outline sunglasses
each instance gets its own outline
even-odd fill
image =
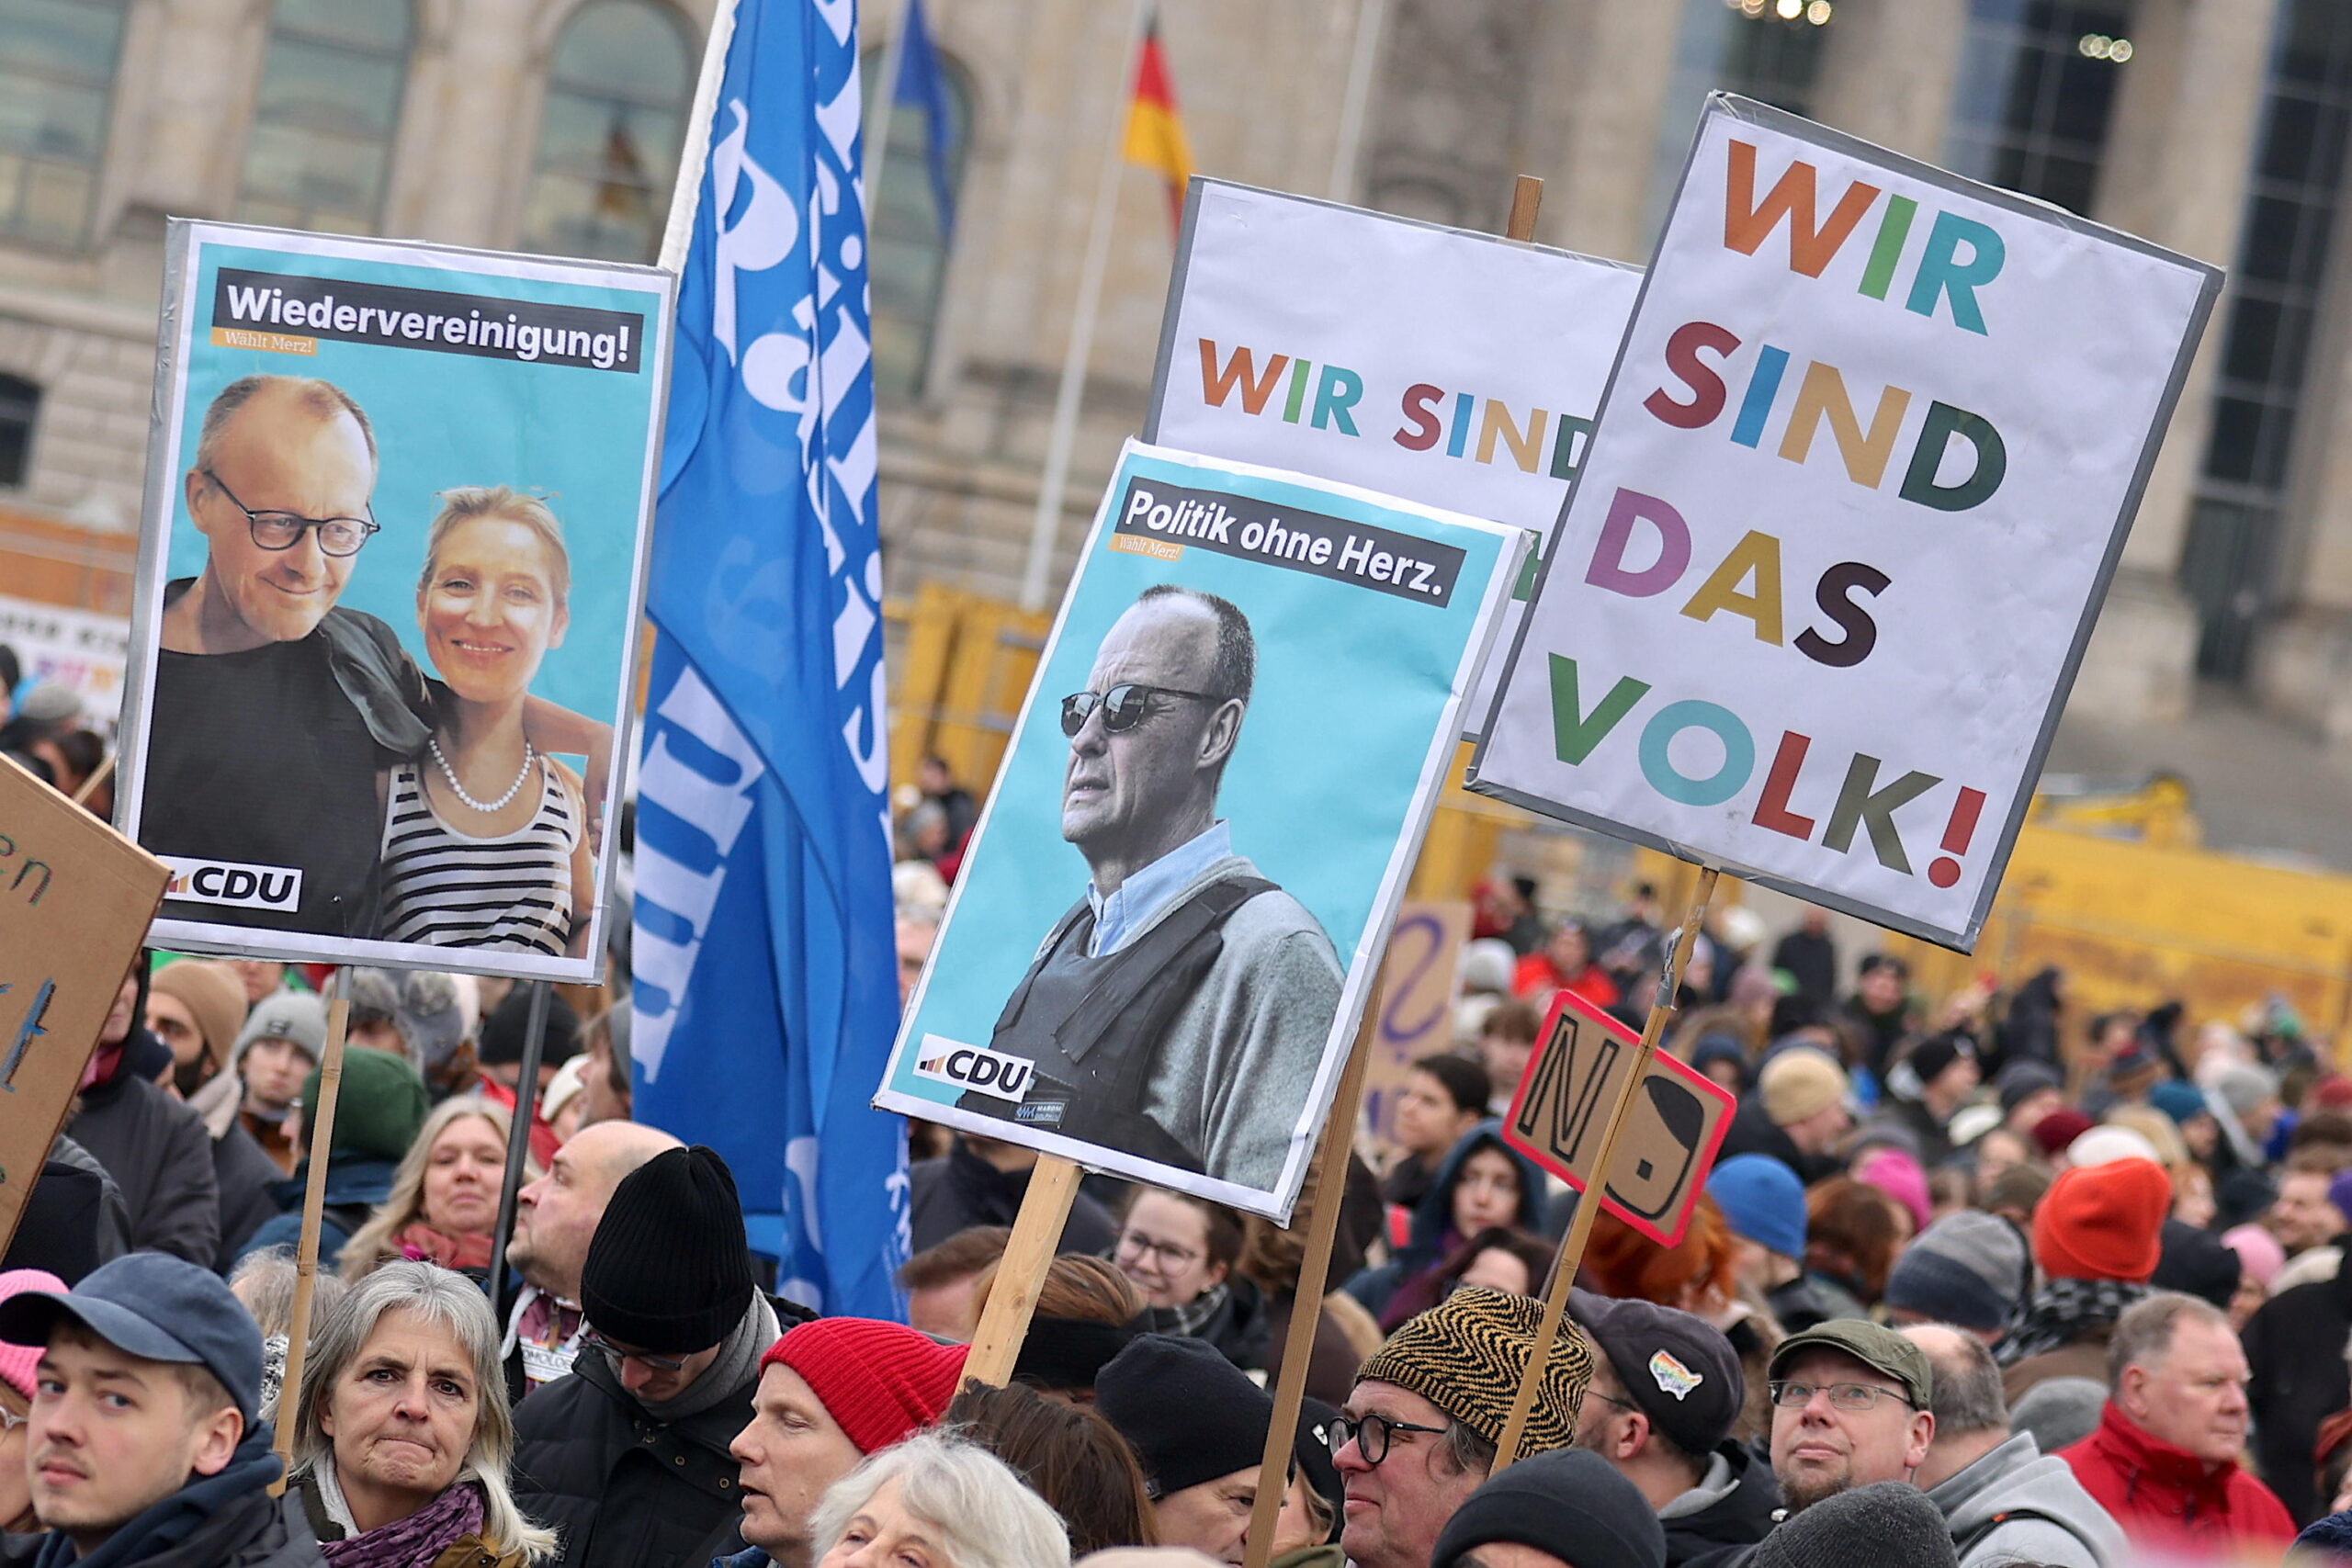
[[[1229,700],[1223,695],[1129,682],[1114,685],[1104,692],[1082,691],[1062,698],[1060,725],[1065,737],[1075,738],[1098,707],[1102,713],[1104,732],[1117,735],[1136,728],[1150,713],[1150,698],[1157,696],[1214,702]]]

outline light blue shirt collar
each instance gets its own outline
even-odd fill
[[[1096,922],[1088,945],[1088,956],[1100,956],[1119,951],[1171,903],[1179,893],[1216,862],[1232,854],[1228,821],[1218,819],[1210,828],[1128,876],[1117,890],[1104,897],[1090,880],[1086,895]]]

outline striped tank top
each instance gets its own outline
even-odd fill
[[[571,857],[581,839],[578,815],[548,759],[539,758],[539,807],[524,828],[500,837],[476,838],[456,832],[439,817],[424,790],[419,763],[406,761],[393,771],[381,859],[383,899],[380,941],[562,955],[572,925]]]

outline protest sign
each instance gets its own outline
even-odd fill
[[[128,697],[120,821],[174,870],[156,940],[189,950],[594,982],[602,972],[604,897],[628,715],[668,353],[671,278],[653,269],[176,221],[170,237]]]
[[[1196,178],[1177,252],[1144,439],[1225,458],[1296,470],[1535,531],[1548,540],[1578,464],[1642,276],[1625,264],[1220,181]],[[1486,675],[1468,708],[1469,723],[1479,723],[1493,682]],[[1515,625],[1523,582],[1505,620],[1504,647]]]
[[[1523,532],[1345,486],[1130,443],[1103,499],[875,1103],[1273,1217],[1286,1219],[1458,734],[1461,708],[1526,547]]]
[[[1503,1138],[1581,1193],[1590,1181],[1611,1111],[1625,1094],[1636,1063],[1643,1060],[1641,1036],[1564,990],[1558,994],[1504,1121]],[[1737,1104],[1735,1097],[1675,1056],[1650,1053],[1602,1190],[1602,1207],[1663,1247],[1678,1246]]]
[[[2221,283],[2216,269],[1759,106],[1719,94],[1710,100],[1552,554],[1514,648],[1469,781],[1479,792],[1704,863],[1951,947],[1971,946],[1987,910],[2190,357]]]
[[[1394,1138],[1396,1099],[1411,1075],[1413,1063],[1430,1054],[1452,1048],[1459,956],[1470,927],[1470,906],[1459,900],[1408,900],[1398,908],[1383,964],[1383,986],[1365,1076],[1364,1104],[1367,1126],[1385,1137]]]
[[[11,761],[0,757],[0,1250],[15,1231],[22,1208],[73,1100],[82,1073],[137,957],[168,875],[161,863]]]
[[[105,734],[114,730],[122,696],[122,682],[127,649],[127,630],[124,619],[0,594],[0,644],[13,649],[19,659],[25,685],[60,684],[74,692],[82,703],[81,725]]]

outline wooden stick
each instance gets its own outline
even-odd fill
[[[274,1449],[281,1461],[290,1462],[294,1436],[292,1421],[309,1339],[325,1183],[333,1145],[333,1131],[344,1055],[348,1004],[342,975],[338,972],[320,1066],[321,1079],[317,1105],[304,1108],[310,1133],[309,1168],[297,1258],[297,1280],[277,1416]],[[276,1490],[282,1492],[285,1479],[281,1476]]]
[[[1009,1380],[1041,1292],[1046,1272],[1055,1256],[1077,1192],[1080,1171],[1075,1163],[1057,1156],[1040,1156],[1032,1174],[964,1367],[967,1385],[1003,1386]]]
[[[1491,1473],[1498,1473],[1517,1459],[1550,1356],[1560,1332],[1567,1303],[1613,1164],[1619,1140],[1674,1007],[1676,991],[1720,874],[1717,867],[1705,867],[1645,1022],[1640,1044],[1605,1127],[1603,1135],[1550,1276],[1542,1320],[1524,1375],[1503,1431]]]
[[[1543,192],[1544,181],[1538,177],[1522,175],[1516,176],[1505,233],[1507,238],[1521,242],[1532,242]]]
[[[1274,1409],[1262,1455],[1255,1502],[1246,1544],[1246,1568],[1268,1568],[1277,1520],[1287,1488],[1292,1453],[1339,1221],[1345,1201],[1350,1155],[1360,1110],[1363,1084],[1384,997],[1376,982],[1337,1088],[1315,1164],[1311,1209],[1305,1218],[1306,1238],[1273,1394]]]

